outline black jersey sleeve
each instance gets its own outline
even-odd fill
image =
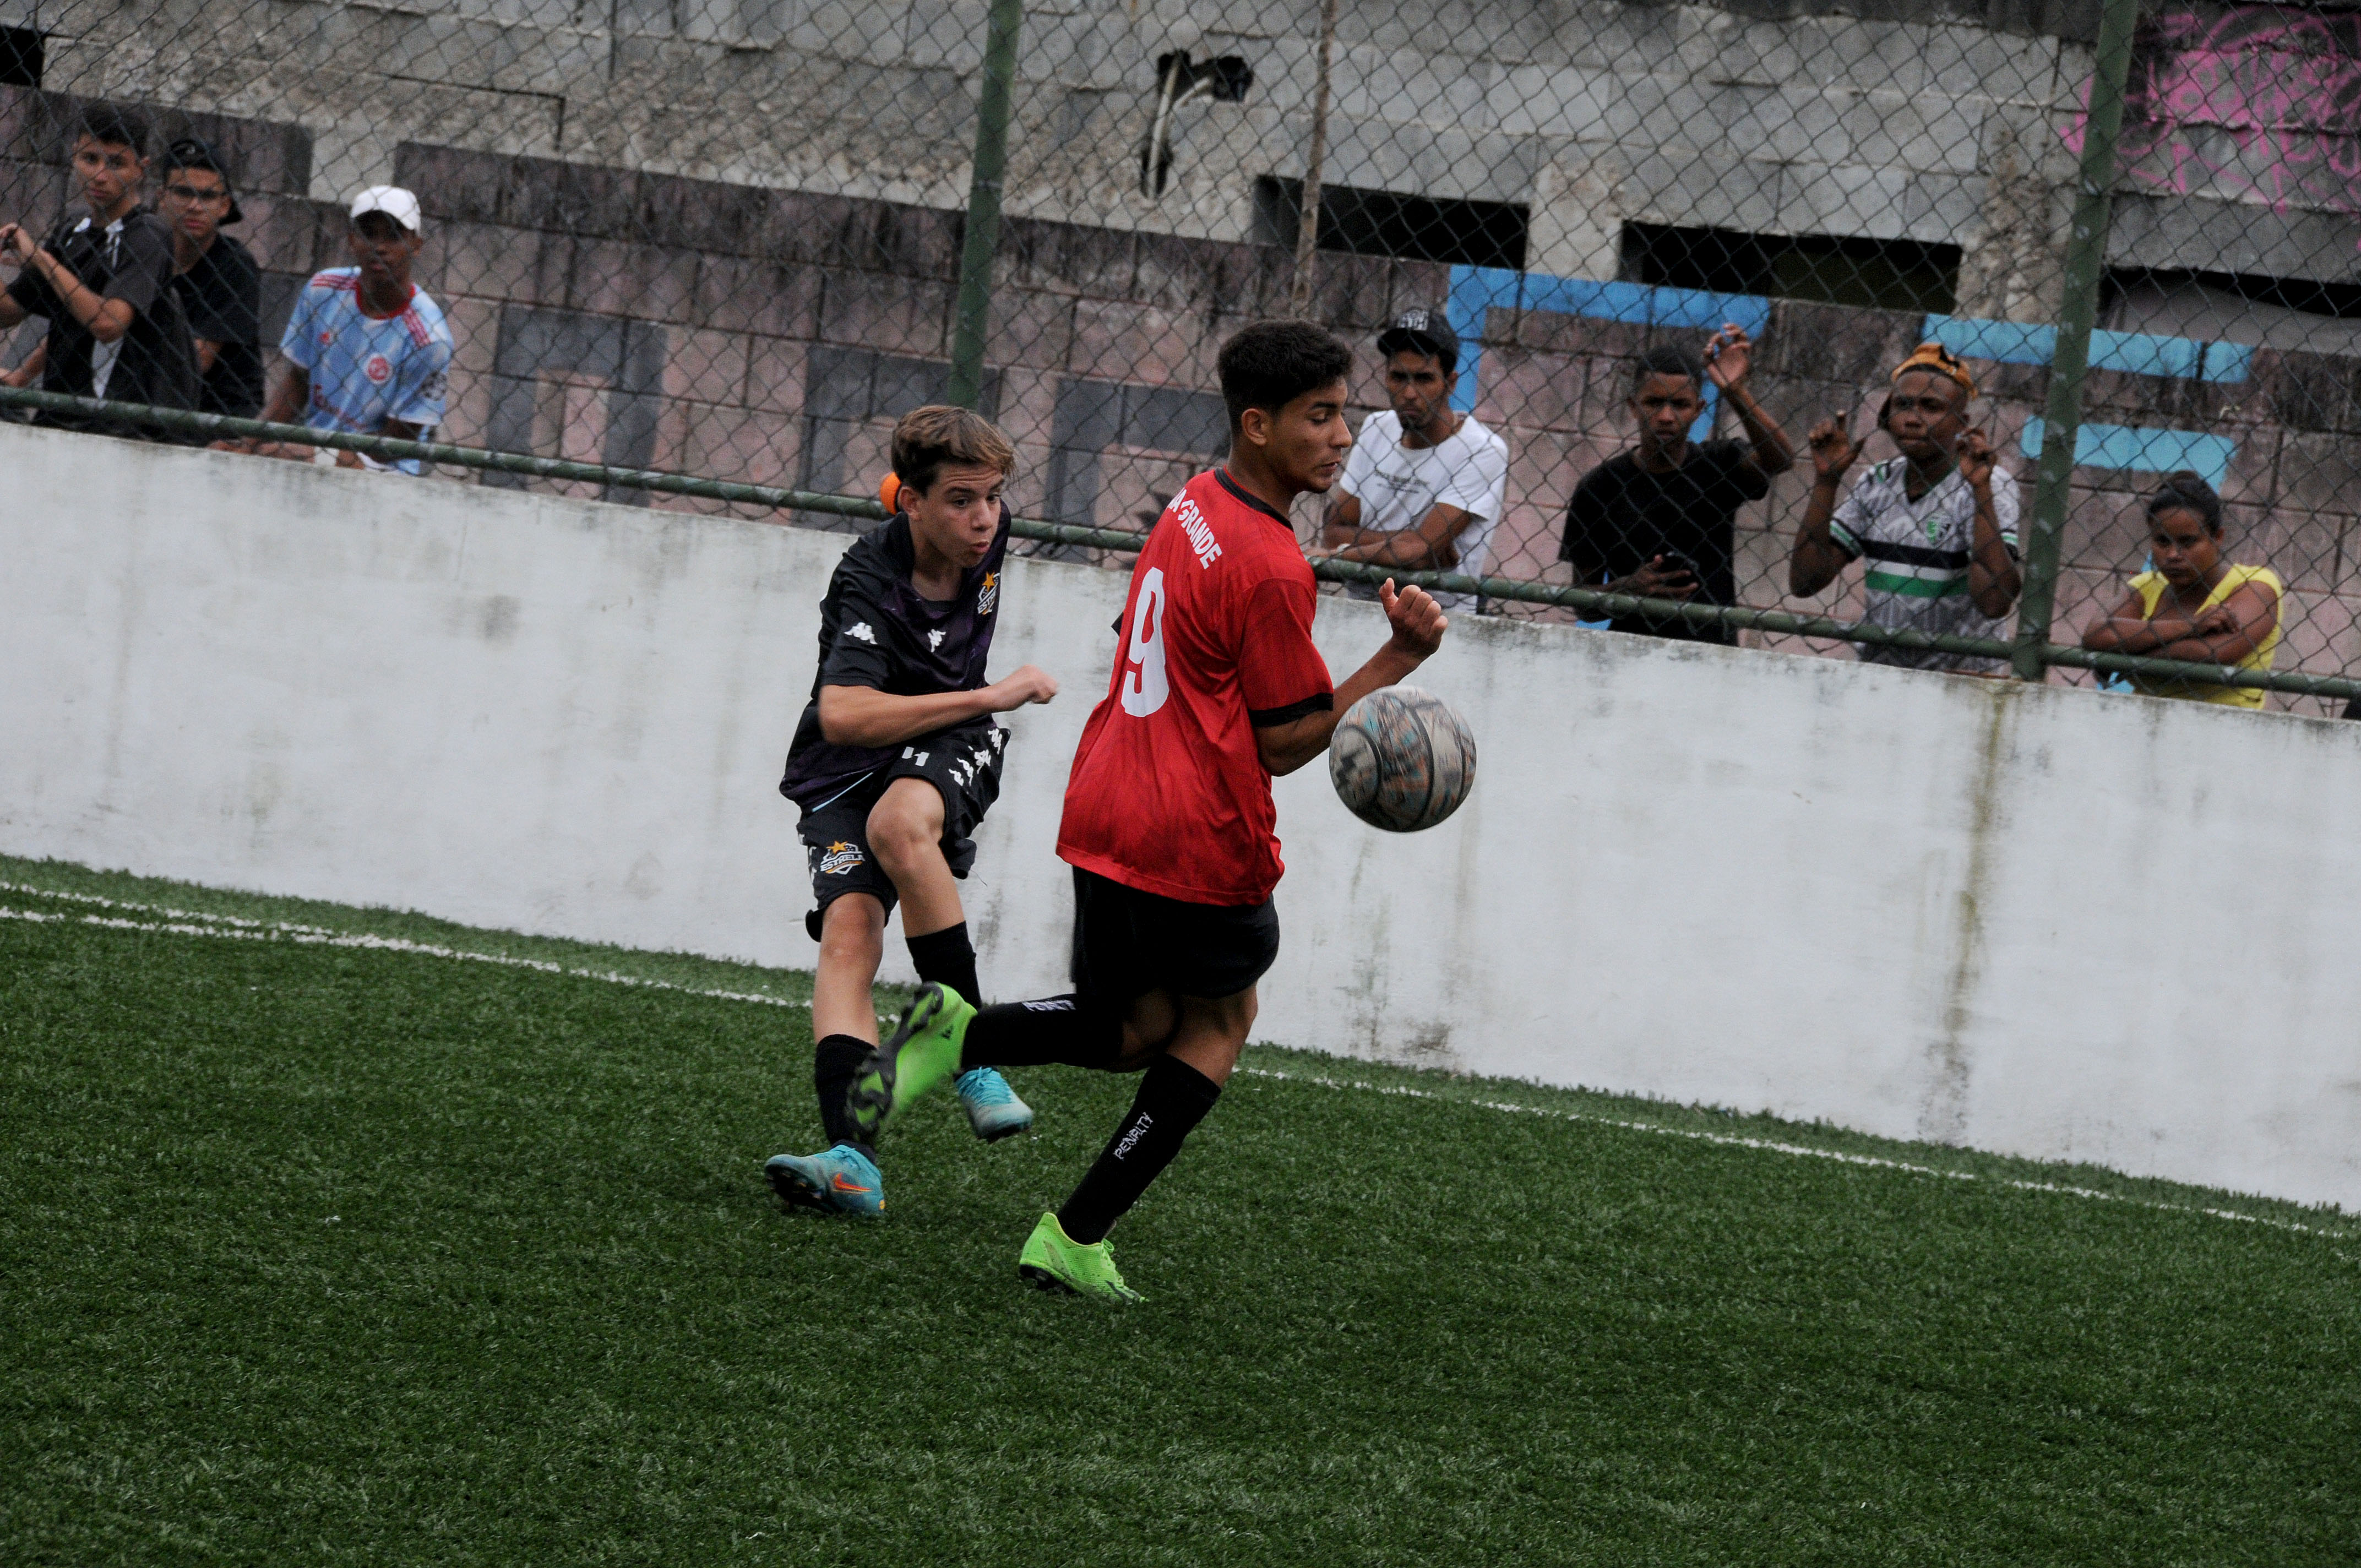
[[[820,667],[818,686],[842,685],[885,689],[890,683],[895,663],[891,646],[892,624],[881,604],[875,585],[848,574],[840,580],[834,596],[834,634]]]

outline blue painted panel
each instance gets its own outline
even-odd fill
[[[2244,382],[2250,374],[2254,349],[2250,345],[2156,335],[2093,330],[2089,361],[2093,368],[2227,383]],[[2055,359],[2056,327],[2048,325],[1928,315],[1923,329],[1926,335],[1958,355],[2005,363],[2047,366]]]
[[[1714,330],[1730,322],[1743,327],[1759,344],[1770,324],[1770,302],[1768,298],[1514,272],[1509,269],[1454,266],[1446,315],[1462,344],[1459,383],[1453,406],[1472,412],[1478,400],[1485,314],[1493,306],[1539,311],[1639,324]],[[1706,406],[1692,434],[1701,440],[1711,431],[1718,410],[1718,390],[1709,385],[1705,389]]]
[[[2161,474],[2189,468],[2218,488],[2224,481],[2237,444],[2228,437],[2189,431],[2083,423],[2077,430],[2075,462],[2079,466]],[[2044,438],[2045,422],[2037,417],[2027,422],[2021,443],[2021,450],[2027,458],[2038,458]]]

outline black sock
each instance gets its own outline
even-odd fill
[[[847,1105],[847,1096],[862,1063],[874,1047],[851,1036],[838,1034],[820,1038],[815,1048],[814,1081],[825,1135],[831,1145],[848,1144],[873,1160],[874,1151],[861,1136],[851,1117]]]
[[[956,991],[970,1005],[982,1006],[974,952],[965,922],[935,932],[906,939],[908,951],[922,982],[939,983]]]
[[[1060,1223],[1071,1239],[1087,1245],[1102,1241],[1115,1221],[1130,1209],[1159,1173],[1176,1157],[1184,1140],[1218,1100],[1222,1089],[1188,1064],[1168,1055],[1158,1058],[1147,1070],[1132,1107],[1102,1153],[1059,1212]]]
[[[1067,995],[983,1008],[968,1026],[963,1047],[961,1068],[1022,1066],[1055,1063],[1094,1069],[1109,1068],[1122,1050],[1122,1016],[1118,1011]]]

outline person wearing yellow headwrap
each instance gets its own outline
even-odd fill
[[[1874,625],[1939,634],[2004,640],[2004,622],[2021,589],[2016,529],[2020,507],[2015,478],[2000,466],[1987,433],[1970,426],[1969,411],[1979,389],[1966,365],[1938,343],[1923,343],[1895,368],[1879,422],[1900,455],[1872,466],[1839,506],[1840,483],[1861,452],[1844,421],[1824,420],[1809,433],[1816,479],[1790,559],[1790,591],[1805,598],[1823,592],[1855,559],[1865,562],[1863,619]],[[1862,661],[1973,674],[2004,674],[2003,660],[1864,643],[1859,651]]]

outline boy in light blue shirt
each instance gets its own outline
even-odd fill
[[[396,186],[368,188],[354,201],[349,242],[357,265],[314,274],[298,298],[280,345],[289,366],[263,414],[265,421],[412,440],[428,440],[444,415],[454,341],[441,307],[412,281],[412,267],[422,246],[420,208],[414,194]],[[421,474],[424,466],[415,459],[390,463],[348,452],[286,443],[230,441],[216,447],[294,459]]]

